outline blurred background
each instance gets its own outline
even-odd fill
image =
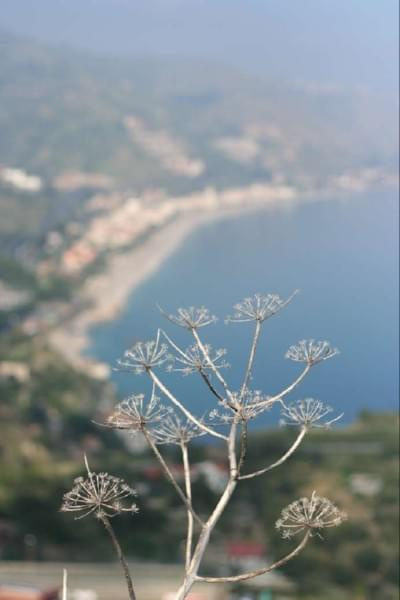
[[[335,501],[350,515],[346,524],[310,544],[305,552],[274,575],[240,588],[198,588],[192,599],[394,600],[398,595],[398,187],[398,3],[394,0],[218,0],[1,0],[0,17],[0,599],[6,585],[27,584],[22,600],[46,597],[40,594],[58,587],[63,565],[68,565],[73,600],[119,600],[125,593],[108,541],[95,520],[77,523],[59,512],[62,496],[82,470],[85,451],[93,468],[122,476],[139,491],[140,515],[114,521],[137,576],[141,599],[166,599],[179,580],[186,515],[140,440],[97,426],[126,395],[150,390],[144,378],[114,371],[117,360],[135,341],[152,338],[160,325],[180,343],[189,345],[191,340],[164,320],[156,305],[172,313],[178,306],[207,305],[220,320],[205,332],[208,342],[228,350],[231,386],[238,387],[252,334],[248,324],[223,325],[235,302],[255,293],[299,294],[280,315],[268,322],[255,365],[253,387],[274,395],[297,376],[296,365],[283,358],[289,346],[304,338],[328,339],[341,354],[314,371],[292,398],[317,397],[345,415],[332,430],[313,432],[286,466],[240,488],[216,533],[206,558],[208,572],[243,571],[284,555],[291,543],[280,539],[273,526],[283,506],[314,489]],[[228,473],[222,449],[204,438],[191,452],[197,509],[206,512],[214,505]],[[278,427],[280,414],[271,412],[252,426],[246,467],[250,472],[281,456],[294,440],[294,431]],[[212,407],[196,377],[181,377],[159,372],[199,416]],[[165,454],[180,478],[177,453],[168,447]]]

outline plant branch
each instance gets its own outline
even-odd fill
[[[203,526],[203,522],[194,510],[192,506],[191,501],[187,498],[182,490],[176,481],[172,473],[159,450],[148,432],[144,427],[143,434],[150,447],[161,465],[167,478],[173,486],[189,512],[192,514],[193,518],[197,521],[200,526]]]
[[[262,324],[260,320],[257,320],[254,334],[250,352],[247,366],[242,386],[241,387],[241,397],[242,397],[247,387],[249,379],[250,379],[255,357],[257,347],[261,330]]]
[[[187,418],[197,425],[199,428],[213,436],[224,440],[228,440],[226,436],[217,432],[209,427],[203,423],[198,419],[178,400],[176,398],[160,380],[150,367],[149,369],[148,367],[147,372],[152,380],[159,389],[161,391],[169,398],[169,400],[183,412]]]
[[[295,389],[295,387],[299,385],[309,372],[311,369],[311,365],[307,364],[303,371],[300,374],[293,383],[276,395],[268,398],[268,399],[256,405],[258,407],[260,407],[271,404],[278,401],[282,401],[282,399]]]
[[[307,532],[298,546],[290,553],[270,566],[239,575],[235,576],[221,577],[203,577],[197,576],[195,581],[202,581],[212,583],[216,583],[237,582],[253,578],[278,568],[285,564],[300,553],[305,547],[311,535],[310,531]]]
[[[257,347],[261,331],[261,321],[257,320],[247,366],[240,393],[240,402],[241,402],[251,376],[253,366]],[[245,462],[247,452],[248,432],[248,428],[247,421],[242,421],[241,427],[240,444],[240,450],[239,461],[237,471],[237,477],[238,479]]]
[[[214,373],[216,377],[223,387],[229,399],[231,399],[232,395],[230,391],[227,383],[224,378],[221,374],[219,370],[211,359],[196,329],[192,327],[192,333],[195,339],[197,344],[201,351],[204,357],[208,362],[210,367]]]
[[[120,545],[113,529],[109,520],[106,515],[102,514],[99,517],[109,535],[111,539],[122,567],[124,574],[128,590],[130,600],[136,600],[136,596],[134,590],[132,580],[128,566]]]
[[[192,504],[192,494],[191,487],[190,470],[190,466],[188,452],[188,448],[186,444],[182,442],[181,446],[183,463],[184,469],[185,485],[186,495],[188,503]],[[187,520],[188,522],[187,533],[185,555],[185,567],[187,571],[190,565],[192,548],[193,538],[193,514],[189,509],[187,512]]]
[[[267,467],[252,473],[240,476],[239,475],[239,480],[243,480],[252,478],[263,474],[284,463],[294,452],[298,448],[304,437],[307,432],[307,428],[303,426],[300,432],[295,441],[286,453],[278,460],[274,463]]]
[[[216,390],[212,383],[203,369],[199,369],[199,372],[202,378],[211,392],[220,402],[224,403],[226,401],[225,400],[221,394]]]
[[[184,580],[176,595],[175,600],[184,600],[196,580],[198,571],[212,532],[228,503],[237,485],[237,463],[235,449],[237,422],[233,420],[228,440],[228,451],[230,474],[226,487],[209,518],[203,527],[193,553],[189,568],[186,572]]]
[[[240,452],[238,465],[237,472],[237,478],[241,480],[240,473],[243,466],[246,458],[247,450],[248,432],[248,428],[247,421],[243,421],[241,425],[240,448]]]

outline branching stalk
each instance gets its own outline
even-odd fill
[[[190,466],[188,452],[188,448],[186,444],[182,442],[181,447],[184,470],[185,488],[187,500],[190,505],[192,504],[192,493],[191,489]],[[192,548],[193,538],[193,515],[191,510],[187,510],[187,519],[188,523],[185,553],[185,567],[187,571],[190,565]]]
[[[261,330],[262,321],[257,320],[249,357],[245,374],[240,393],[240,402],[241,402],[244,394],[245,394],[252,371]],[[238,479],[244,465],[247,453],[248,433],[248,428],[247,421],[243,420],[241,425],[240,448],[240,453],[237,474]]]
[[[292,297],[285,301],[275,294],[256,295],[234,306],[235,314],[227,320],[240,323],[254,322],[253,337],[240,388],[233,393],[220,370],[228,364],[222,360],[225,350],[214,350],[203,342],[197,330],[214,322],[216,318],[204,307],[179,308],[176,315],[166,315],[169,320],[191,332],[195,342],[184,351],[160,328],[154,341],[139,342],[126,353],[127,360],[119,363],[137,373],[146,372],[153,384],[151,398],[147,403],[144,394],[133,395],[119,404],[115,413],[107,419],[108,426],[142,433],[166,476],[187,509],[187,527],[185,545],[185,571],[182,583],[175,596],[175,600],[186,600],[195,582],[235,583],[256,577],[282,566],[301,552],[314,532],[340,524],[347,517],[331,501],[313,492],[310,499],[303,497],[284,508],[275,525],[284,538],[302,534],[303,538],[293,550],[275,563],[246,573],[222,577],[199,576],[199,570],[211,536],[233,495],[239,482],[260,476],[285,463],[299,447],[311,427],[328,427],[339,418],[326,419],[332,409],[314,398],[301,399],[287,406],[284,400],[305,378],[313,365],[331,358],[339,352],[327,343],[303,340],[288,350],[286,356],[294,361],[306,363],[304,369],[293,382],[276,395],[268,397],[249,389],[251,381],[263,323],[286,306]],[[92,473],[85,457],[88,478],[77,478],[71,491],[65,494],[62,510],[84,512],[83,517],[94,513],[103,524],[111,539],[123,569],[130,600],[136,600],[131,575],[126,561],[109,519],[122,511],[138,512],[136,504],[125,506],[120,500],[136,494],[135,490],[119,479],[104,473]],[[188,443],[193,439],[206,433],[225,442],[229,474],[225,487],[208,517],[200,518],[193,508],[192,485]],[[282,422],[300,427],[296,439],[282,456],[267,467],[242,475],[247,455],[249,421],[275,404],[280,402]],[[176,352],[171,369],[187,374],[198,372],[212,395],[227,411],[213,410],[208,417],[220,424],[230,424],[229,434],[221,434],[203,418],[192,413],[161,380],[154,369],[172,358],[167,354],[168,344]],[[181,448],[184,483],[178,482],[159,449],[158,444],[175,444]],[[164,406],[155,394],[156,387],[180,412]],[[67,594],[65,573],[63,585],[63,600]],[[160,344],[161,335],[168,343]]]
[[[182,501],[185,505],[187,509],[200,526],[203,526],[203,522],[194,510],[191,503],[191,499],[188,499],[177,482],[163,457],[157,447],[148,431],[145,429],[143,429],[143,433],[147,442],[155,455],[161,466],[167,478],[173,486],[177,492]]]
[[[191,330],[197,344],[201,351],[204,357],[208,362],[211,369],[214,373],[216,377],[223,387],[229,399],[231,399],[232,395],[227,383],[223,376],[221,374],[219,370],[211,359],[196,329],[194,328]]]
[[[185,414],[186,417],[194,423],[201,429],[213,436],[221,439],[226,440],[226,436],[217,432],[206,425],[201,421],[194,416],[170,391],[160,380],[151,368],[146,370],[150,377],[161,392],[163,392],[166,397]]]
[[[220,402],[224,402],[224,398],[223,397],[215,388],[207,375],[204,371],[203,369],[199,369],[199,372],[202,378],[211,392]],[[230,408],[234,408],[233,406]]]
[[[247,573],[234,576],[222,577],[196,577],[196,581],[200,581],[212,583],[217,583],[238,582],[253,578],[273,570],[282,566],[300,553],[305,547],[311,535],[310,529],[308,530],[299,545],[290,553],[281,559],[272,564],[267,567],[252,571]]]
[[[191,562],[186,572],[184,581],[176,596],[176,600],[184,600],[192,587],[196,580],[198,571],[212,532],[225,509],[237,485],[237,462],[235,448],[237,425],[235,419],[232,423],[228,440],[228,452],[230,475],[226,487],[209,518],[203,527],[193,553]]]

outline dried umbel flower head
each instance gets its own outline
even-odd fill
[[[118,361],[119,367],[123,370],[127,370],[132,371],[136,374],[141,374],[147,370],[161,365],[169,359],[167,343],[160,343],[158,335],[156,340],[136,343],[133,347],[124,353],[124,359]]]
[[[242,302],[234,305],[235,314],[227,317],[226,322],[244,322],[257,321],[261,323],[270,317],[276,314],[288,304],[296,294],[299,291],[297,290],[286,300],[281,299],[279,295],[275,294],[268,294],[264,296],[259,294],[256,294],[252,297],[245,298]]]
[[[160,425],[152,431],[152,436],[156,444],[171,444],[180,445],[189,443],[193,438],[205,435],[207,433],[189,419],[183,420],[174,413],[173,414],[164,419]]]
[[[200,307],[178,308],[177,315],[169,314],[160,309],[166,318],[178,326],[191,330],[200,328],[216,322],[217,318],[213,315],[210,312],[205,306]]]
[[[122,512],[129,512],[133,514],[138,512],[138,508],[136,504],[129,501],[137,495],[136,491],[127,484],[121,479],[110,475],[106,473],[94,473],[90,471],[87,461],[85,456],[85,461],[88,474],[87,478],[81,477],[75,479],[73,488],[63,496],[63,500],[61,511],[66,512],[78,512],[83,513],[77,519],[83,518],[93,513],[98,518],[113,517]]]
[[[117,405],[115,410],[107,419],[107,425],[116,429],[122,429],[134,432],[141,431],[148,426],[156,424],[163,420],[171,411],[170,407],[165,407],[160,401],[159,397],[155,395],[154,390],[148,402],[143,394],[133,395],[125,399]]]
[[[333,419],[327,420],[324,421],[325,417],[333,411],[331,407],[318,400],[311,398],[306,398],[284,407],[281,412],[281,416],[280,425],[291,425],[309,428],[327,428],[342,417],[343,413]]]
[[[326,341],[316,341],[312,339],[310,340],[302,340],[297,344],[290,347],[286,353],[285,357],[297,362],[304,362],[310,365],[313,365],[317,363],[331,358],[339,353],[338,349],[334,348]]]
[[[185,376],[197,372],[204,372],[210,369],[216,368],[220,369],[229,367],[229,365],[224,359],[226,353],[226,349],[221,349],[213,350],[209,344],[204,346],[207,355],[207,359],[196,343],[183,351],[185,352],[179,351],[178,355],[172,357],[174,364],[168,365],[168,370],[182,372]]]
[[[317,532],[322,529],[334,527],[340,525],[347,517],[346,513],[340,510],[328,499],[323,497],[319,497],[314,490],[310,498],[304,497],[292,503],[283,510],[280,517],[276,523],[276,527],[281,533],[283,538],[290,538],[295,535],[304,531]]]
[[[229,412],[223,412],[218,409],[213,409],[209,414],[210,420],[219,424],[226,424],[230,423],[234,420],[237,422],[244,422],[255,418],[260,414],[268,410],[272,407],[273,401],[271,402],[269,396],[264,395],[261,391],[245,389],[239,392],[231,392],[229,401],[225,400],[219,402],[219,405]]]

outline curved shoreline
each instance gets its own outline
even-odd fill
[[[85,352],[90,344],[90,331],[95,325],[112,320],[125,306],[129,298],[137,288],[159,269],[162,265],[182,244],[191,233],[203,225],[225,218],[234,217],[262,210],[277,209],[286,210],[305,202],[323,201],[334,194],[339,199],[344,197],[336,189],[304,194],[296,193],[289,199],[271,198],[264,202],[258,202],[248,205],[204,211],[182,211],[171,221],[152,232],[139,245],[109,257],[104,271],[88,278],[79,292],[80,299],[86,307],[67,321],[51,330],[46,336],[50,344],[56,351],[60,352],[71,365],[98,378],[107,379],[109,374],[108,366],[86,356]]]
[[[159,269],[167,258],[177,250],[191,232],[202,224],[212,220],[210,215],[185,215],[178,218],[164,227],[150,234],[141,244],[122,253],[115,254],[108,259],[106,270],[89,278],[83,286],[80,292],[80,297],[88,305],[66,323],[49,332],[48,337],[50,344],[66,358],[76,368],[86,367],[88,361],[83,355],[90,342],[90,329],[99,323],[112,320],[122,310],[131,294],[149,277]]]

